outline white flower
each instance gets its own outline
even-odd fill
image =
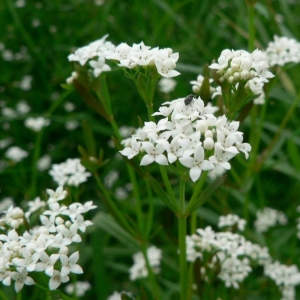
[[[173,68],[177,67],[176,66],[176,62],[171,58],[168,58],[164,60],[157,58],[155,60],[155,65],[157,69],[157,72],[162,76],[168,78],[175,77],[179,75],[181,74]]]
[[[9,159],[15,162],[19,162],[24,159],[24,158],[28,156],[28,152],[23,150],[20,148],[16,146],[12,146],[14,147],[11,147],[6,151],[5,156]]]
[[[75,291],[75,295],[78,297],[83,297],[87,290],[91,289],[91,284],[89,282],[85,281],[86,282],[78,281],[74,283],[76,284],[70,284],[67,286],[66,287],[66,292],[69,294],[73,294]]]
[[[26,210],[25,217],[28,219],[32,213],[46,206],[46,202],[45,201],[41,201],[40,197],[36,197],[33,201],[29,201],[28,203],[29,209],[27,212]]]
[[[267,207],[265,207],[265,208],[256,212],[256,216],[257,218],[254,224],[255,227],[258,232],[266,232],[269,228],[274,226],[277,224],[284,225],[288,222],[287,218],[284,213],[275,209]]]
[[[137,138],[132,138],[130,142],[130,147],[126,147],[124,150],[120,151],[121,154],[125,156],[127,156],[128,159],[132,159],[135,156],[139,154],[139,151],[141,146],[141,142],[139,142],[135,139]]]
[[[98,56],[99,57],[103,56],[104,57],[106,56],[106,52],[114,48],[113,44],[109,42],[105,42],[105,41],[108,36],[107,34],[100,39],[93,42],[86,46],[77,49],[74,53],[69,55],[68,57],[69,61],[75,61],[79,62],[81,66],[85,65],[88,60]]]
[[[35,271],[42,272],[40,271],[45,271],[45,274],[49,276],[52,276],[54,269],[54,265],[59,258],[59,254],[51,254],[49,258],[48,254],[44,251],[43,250],[40,254],[40,263],[39,261],[36,265]]]
[[[93,73],[96,78],[103,72],[109,71],[112,69],[106,64],[105,63],[105,58],[103,57],[99,57],[97,61],[91,60],[89,63],[89,64],[93,69]]]
[[[82,274],[83,272],[83,271],[80,265],[76,264],[79,258],[79,253],[78,251],[74,253],[68,258],[66,255],[60,255],[60,260],[62,264],[61,275],[61,276],[65,276],[69,274],[70,272],[78,274]]]
[[[47,193],[49,196],[49,198],[47,202],[49,204],[65,199],[67,195],[67,191],[63,189],[63,186],[60,186],[54,191],[50,189],[46,189]]]
[[[199,94],[204,80],[204,78],[201,74],[197,76],[197,80],[191,81],[190,80],[190,84],[192,84],[192,89],[193,93]],[[216,89],[214,87],[210,86],[210,93],[212,94],[214,93]],[[213,79],[209,79],[209,83],[212,83],[213,81]]]
[[[50,123],[50,121],[42,117],[40,117],[34,118],[30,117],[26,119],[24,123],[25,127],[26,127],[36,132],[38,132],[44,127],[49,125]]]
[[[43,171],[47,170],[47,168],[48,170],[51,164],[51,159],[50,155],[45,155],[41,157],[37,162],[37,169],[42,172]]]
[[[24,268],[29,272],[31,272],[35,270],[36,264],[39,258],[40,258],[40,254],[38,253],[34,253],[27,248],[22,248],[20,251],[21,254],[23,258],[19,258],[17,257],[12,260],[15,266]]]
[[[190,177],[194,182],[199,179],[200,176],[202,172],[202,170],[210,170],[214,168],[214,165],[209,161],[204,159],[204,150],[202,146],[198,145],[195,150],[194,157],[188,157],[184,156],[180,158],[179,159],[182,165],[187,166],[185,167],[190,168]]]
[[[81,164],[79,159],[75,158],[76,159],[67,159],[67,161],[60,164],[54,164],[49,172],[49,173],[53,178],[53,180],[62,186],[65,185],[78,186],[82,183],[87,181],[87,178],[92,175],[91,174],[90,172],[86,172],[86,168],[82,165]]]
[[[50,290],[54,290],[58,288],[61,284],[61,283],[65,283],[65,282],[69,281],[69,277],[67,276],[62,276],[60,272],[56,270],[54,270],[52,275],[49,281],[49,286]]]
[[[129,271],[130,275],[130,280],[134,281],[135,280],[141,278],[147,277],[148,275],[148,271],[146,266],[146,262],[142,252],[138,252],[133,255],[134,264],[130,269]],[[152,246],[147,249],[147,256],[149,263],[149,265],[153,268],[153,272],[157,274],[160,270],[160,262],[162,257],[162,253],[161,250],[154,246]]]
[[[166,94],[168,94],[174,90],[177,84],[177,83],[174,79],[170,78],[166,78],[164,77],[160,79],[158,83],[159,89],[162,92]]]
[[[166,156],[162,154],[164,151],[164,149],[162,145],[157,143],[156,148],[152,143],[148,142],[143,142],[142,144],[144,149],[147,153],[142,159],[140,165],[147,165],[153,163],[154,161],[161,165],[168,165],[168,162]]]
[[[245,227],[246,223],[246,220],[239,218],[237,215],[229,214],[228,215],[219,217],[218,226],[220,228],[224,227],[237,225],[237,228],[241,231],[243,231]]]
[[[270,66],[274,66],[276,65],[283,66],[288,63],[292,62],[293,63],[299,63],[300,61],[300,43],[296,40],[292,38],[284,37],[279,37],[275,35],[273,41],[269,42],[269,43],[266,49],[266,55],[267,55]]]
[[[23,268],[18,272],[12,272],[11,274],[11,278],[15,280],[15,285],[14,285],[16,292],[18,292],[23,288],[24,284],[28,285],[32,285],[35,284],[34,280],[30,277],[28,275],[28,271],[24,268]]]

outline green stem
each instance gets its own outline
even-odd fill
[[[208,172],[204,171],[203,171],[194,189],[193,195],[192,196],[188,204],[186,209],[186,213],[190,213],[192,212],[192,208],[197,200],[198,202],[198,197],[202,190],[204,184],[207,177]]]
[[[133,192],[136,205],[135,205],[137,217],[138,218],[139,230],[143,237],[144,239],[144,219],[142,209],[141,199],[140,197],[139,186],[136,179],[136,175],[131,165],[127,164],[127,168],[130,179],[131,184],[132,182],[133,188]]]
[[[128,223],[124,217],[122,213],[117,207],[114,202],[111,198],[110,195],[106,189],[103,185],[100,179],[98,174],[96,172],[93,174],[96,180],[96,182],[100,190],[103,194],[105,201],[108,203],[109,207],[112,211],[116,220],[122,225],[124,229],[134,237],[138,236],[137,235],[135,231]]]
[[[177,210],[175,211],[179,210],[178,204],[176,200],[175,193],[174,195],[174,190],[173,190],[165,167],[161,165],[159,165],[161,174],[167,191],[173,204],[173,207]]]
[[[153,299],[158,300],[160,300],[160,290],[158,285],[157,284],[151,265],[150,265],[147,253],[147,248],[145,243],[143,243],[141,244],[141,248],[144,258],[145,258],[146,266],[147,267],[149,280],[152,288],[151,292],[152,292]]]
[[[145,180],[146,187],[147,189],[148,197],[149,209],[147,213],[147,222],[145,232],[145,237],[147,237],[150,235],[153,223],[154,207],[152,192],[152,191],[149,184],[148,180]]]
[[[185,182],[182,178],[180,181],[180,204],[179,202],[180,209],[180,213],[178,217],[179,219],[179,247],[180,255],[179,259],[180,273],[180,300],[186,300],[187,298],[187,279],[188,281],[186,254],[186,244],[187,224],[187,219],[185,211]]]
[[[31,178],[30,176],[31,182],[29,192],[29,197],[31,198],[35,196],[36,195],[37,179],[37,162],[40,157],[41,147],[44,132],[44,128],[42,128],[37,134],[34,146],[34,150],[32,159]],[[65,91],[60,97],[60,98],[56,100],[45,114],[45,119],[49,119],[55,110],[71,92],[72,91]]]
[[[7,298],[6,296],[0,289],[0,296],[2,300],[9,300],[8,296]]]

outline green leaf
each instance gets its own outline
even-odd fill
[[[74,81],[74,85],[76,90],[81,96],[85,102],[90,108],[103,117],[107,120],[111,119],[110,118],[110,116],[106,113],[104,108],[102,104],[96,98],[86,87],[79,82],[75,80]]]
[[[62,88],[68,91],[73,91],[74,89],[73,85],[68,84],[64,83],[60,85]]]
[[[147,180],[148,178],[149,183],[153,189],[160,198],[165,204],[167,206],[174,212],[175,210],[175,208],[173,204],[168,195],[154,178],[148,173],[146,175]]]
[[[222,184],[224,183],[226,176],[222,176],[217,179],[204,190],[193,202],[190,202],[187,208],[186,213],[188,214],[194,211],[203,205]]]
[[[210,95],[210,86],[209,77],[205,77],[202,83],[202,85],[200,89],[200,92],[199,93],[202,100],[206,103],[210,100],[211,96]]]
[[[108,233],[109,235],[113,236],[117,239],[128,248],[134,248],[138,249],[139,245],[139,244],[136,239],[135,239],[117,223],[117,222],[110,214],[103,212],[98,212],[93,219],[94,226],[100,228],[104,231]]]
[[[96,155],[96,147],[93,133],[91,127],[88,123],[87,120],[83,120],[82,123],[82,125],[84,133],[85,142],[88,152],[89,155],[95,157]]]

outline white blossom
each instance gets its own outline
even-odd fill
[[[133,265],[130,269],[129,271],[130,275],[130,280],[134,281],[135,280],[146,277],[148,276],[148,272],[145,259],[141,251],[133,255],[134,264]],[[152,246],[147,249],[147,259],[148,257],[149,264],[152,269],[153,273],[157,274],[160,270],[160,262],[162,258],[162,251],[156,247]]]
[[[60,164],[54,164],[49,172],[55,182],[62,186],[65,185],[75,186],[79,186],[81,183],[86,182],[88,177],[91,176],[91,173],[86,171],[86,168],[81,164],[79,159],[75,158],[76,159],[68,159],[64,162]]]
[[[12,146],[14,147],[11,147],[6,151],[5,156],[9,159],[15,162],[19,162],[24,159],[24,158],[28,156],[28,152],[22,149],[17,146]]]
[[[230,169],[230,165],[229,160],[240,152],[244,153],[246,158],[248,158],[248,152],[251,151],[251,146],[247,143],[243,143],[243,133],[238,131],[239,122],[227,120],[226,116],[216,117],[214,115],[218,108],[208,105],[206,107],[200,97],[196,98],[189,104],[185,104],[185,98],[180,98],[163,104],[152,116],[160,116],[164,117],[157,122],[145,122],[143,128],[138,129],[134,135],[130,138],[125,139],[122,143],[125,147],[120,153],[130,159],[139,154],[143,154],[140,165],[147,165],[155,162],[162,165],[171,164],[178,160],[184,166],[189,169],[190,178],[194,181],[198,180],[203,170],[211,170],[220,166],[224,169]]]
[[[34,118],[30,117],[26,119],[24,123],[25,127],[26,127],[36,132],[38,132],[44,127],[49,125],[50,123],[50,121],[42,117],[40,117]]]
[[[284,225],[288,222],[287,218],[284,213],[275,209],[267,207],[263,208],[265,209],[257,210],[256,215],[256,219],[254,225],[257,231],[260,232],[266,232],[271,227],[273,227],[278,224],[283,225]]]
[[[270,66],[276,66],[274,65],[282,66],[286,65],[288,63],[299,63],[300,61],[300,43],[296,40],[292,38],[286,37],[285,36],[281,37],[275,35],[273,41],[269,42],[267,47],[266,49],[266,53],[268,60]]]

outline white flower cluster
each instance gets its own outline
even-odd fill
[[[264,232],[268,231],[269,228],[274,226],[278,224],[283,225],[287,224],[288,220],[285,214],[282,212],[272,208],[266,207],[265,208],[261,210],[257,210],[256,215],[256,219],[254,223],[255,227],[258,232]]]
[[[91,284],[88,282],[86,282],[78,281],[74,283],[76,284],[70,284],[66,286],[66,292],[71,295],[74,294],[78,297],[83,297],[86,292],[87,291],[91,289]]]
[[[190,84],[192,84],[192,90],[195,94],[199,94],[200,91],[204,80],[204,77],[200,74],[198,75],[196,80],[190,81]],[[213,95],[214,93],[216,90],[217,89],[211,86],[210,87],[210,93]],[[209,79],[209,82],[212,83],[213,81],[213,79]],[[213,96],[212,96],[213,99],[214,96]]]
[[[261,78],[263,82],[268,82],[268,79],[275,76],[268,70],[268,61],[267,57],[265,53],[257,49],[250,53],[244,50],[232,50],[226,49],[221,52],[221,54],[218,59],[218,63],[214,63],[209,66],[212,70],[213,69],[217,70],[217,73],[221,82],[225,81],[225,80],[232,84],[242,81],[246,82],[247,81],[256,77]]]
[[[133,255],[134,264],[129,270],[130,276],[130,280],[134,281],[135,280],[142,278],[144,278],[148,276],[148,271],[143,253],[142,252],[138,252]],[[149,264],[152,269],[153,273],[158,274],[160,271],[160,262],[162,258],[162,251],[156,247],[152,246],[147,249],[147,256],[149,263]]]
[[[250,264],[251,260],[255,260],[258,264],[263,265],[269,261],[270,257],[267,248],[263,248],[246,240],[243,236],[229,232],[214,232],[210,226],[209,226],[204,229],[198,229],[196,234],[186,237],[187,241],[187,260],[193,262],[198,258],[203,262],[200,271],[204,279],[209,282],[208,274],[219,266],[220,270],[217,277],[224,282],[226,287],[233,287],[237,289],[239,285],[252,270]],[[215,253],[209,261],[205,261],[206,253],[210,254]]]
[[[236,84],[240,82],[246,83],[246,87],[250,89],[258,97],[254,100],[254,104],[264,104],[265,94],[263,90],[263,86],[268,80],[274,76],[268,69],[268,59],[266,53],[261,51],[257,49],[250,53],[244,50],[232,50],[226,49],[221,52],[221,54],[218,59],[218,63],[212,63],[209,68],[217,70],[217,72],[220,82],[228,81],[231,84]],[[213,95],[221,94],[221,90],[219,88]]]
[[[122,291],[123,292],[113,291],[115,292],[106,299],[109,300],[122,300],[122,295],[125,295],[129,297],[133,296],[131,294],[131,293],[126,292]]]
[[[138,130],[131,138],[127,139],[122,142],[125,147],[120,153],[130,159],[139,154],[146,152],[141,161],[140,165],[148,165],[154,162],[163,165],[171,164],[178,160],[184,166],[190,169],[189,174],[192,181],[198,180],[203,170],[211,170],[219,166],[227,170],[232,168],[228,161],[241,151],[242,151],[248,159],[248,153],[252,147],[247,143],[243,143],[243,133],[237,130],[239,126],[239,122],[233,121],[228,121],[225,115],[219,117],[213,116],[217,109],[209,105],[205,106],[203,101],[199,98],[193,98],[187,106],[184,98],[180,98],[171,102],[165,102],[153,116],[162,115],[164,118],[157,123],[153,122],[145,122],[144,127]]]
[[[84,204],[78,203],[73,203],[68,206],[62,205],[58,202],[66,197],[66,192],[60,187],[55,191],[51,190],[47,190],[49,197],[47,202],[38,201],[30,202],[30,210],[33,212],[43,207],[48,208],[40,216],[41,226],[36,226],[26,230],[21,228],[23,222],[24,212],[19,208],[10,209],[5,215],[1,217],[1,231],[5,231],[0,236],[0,281],[5,285],[10,285],[13,279],[16,292],[20,291],[24,285],[31,285],[35,284],[34,280],[28,275],[31,272],[43,272],[50,277],[49,286],[51,290],[57,289],[61,283],[69,281],[68,273],[73,273],[78,274],[83,273],[81,266],[77,264],[79,257],[79,253],[75,252],[69,256],[69,246],[73,243],[77,243],[81,242],[80,232],[85,232],[87,226],[93,225],[90,220],[84,220],[83,214],[97,207],[90,201]],[[29,217],[26,224],[30,224]]]
[[[300,61],[300,43],[296,40],[292,38],[284,37],[279,37],[275,35],[273,41],[269,42],[269,43],[266,49],[266,52],[270,66],[274,66],[276,65],[283,66],[288,63],[292,62],[293,63],[299,63]]]
[[[91,173],[86,171],[86,168],[80,163],[80,159],[76,158],[74,159],[68,159],[64,162],[59,164],[53,164],[49,172],[53,179],[57,184],[62,186],[66,185],[73,186],[79,186],[81,183],[86,182],[88,177],[91,176]]]
[[[19,162],[24,159],[24,158],[28,156],[28,152],[24,150],[17,146],[11,146],[13,147],[8,148],[5,154],[6,157],[11,160],[15,162]]]
[[[166,78],[164,77],[160,79],[158,83],[159,90],[163,93],[168,94],[174,90],[177,84],[177,83],[174,79],[170,78]]]
[[[218,226],[220,228],[227,227],[231,227],[236,226],[238,230],[243,231],[244,231],[246,223],[246,220],[243,219],[236,215],[231,214],[227,214],[229,215],[219,217]]]
[[[105,40],[109,35],[105,35],[100,39],[93,42],[83,47],[79,48],[73,53],[68,56],[68,61],[74,61],[79,62],[80,66],[84,66],[89,60],[89,64],[92,69],[92,72],[95,77],[97,77],[103,72],[112,70],[105,62],[108,55],[114,50],[115,46],[110,42]],[[73,72],[71,77],[67,81],[67,83],[71,83],[73,79],[77,76],[76,72]]]
[[[274,263],[266,265],[264,269],[264,274],[274,280],[275,284],[280,288],[282,295],[282,296],[281,300],[295,300],[296,298],[296,294],[295,287],[300,284],[300,273],[296,265],[291,265],[289,266],[281,264],[277,261],[274,262]]]
[[[1,212],[0,223],[0,227],[2,228],[6,225],[12,228],[16,229],[24,223],[24,218],[23,220],[24,214],[24,213],[22,209],[18,207],[16,207],[10,206],[7,211]]]
[[[134,44],[130,47],[127,43],[122,43],[116,46],[105,39],[109,36],[105,35],[104,37],[85,46],[77,49],[76,51],[68,56],[69,61],[77,61],[83,67],[89,60],[89,65],[92,69],[93,77],[97,77],[104,71],[109,71],[111,70],[110,66],[106,64],[106,60],[111,60],[118,61],[118,66],[132,69],[139,66],[143,67],[148,66],[155,66],[159,74],[163,77],[169,78],[177,76],[181,73],[175,70],[176,64],[179,57],[179,53],[173,53],[173,50],[169,48],[160,49],[157,47],[151,49],[151,47],[147,46],[142,42],[138,44]],[[71,84],[78,74],[74,71],[71,76],[67,79],[67,83]]]
[[[30,117],[26,119],[24,123],[25,127],[26,127],[36,132],[38,132],[44,127],[49,125],[50,123],[50,121],[49,120],[44,118],[45,117],[40,117],[34,118]]]
[[[173,50],[170,48],[159,49],[158,47],[152,48],[147,46],[143,42],[129,46],[128,44],[124,43],[119,44],[114,50],[114,52],[108,55],[107,59],[119,61],[119,66],[127,68],[132,69],[139,66],[143,67],[148,66],[155,66],[159,74],[163,77],[169,78],[174,77],[180,75],[179,71],[174,70],[176,66],[176,63],[179,57],[179,53],[173,53]]]

